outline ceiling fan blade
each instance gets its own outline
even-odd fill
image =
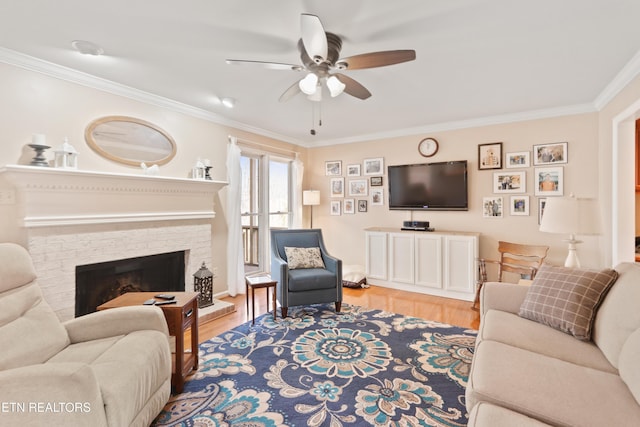
[[[304,47],[310,58],[314,60],[314,62],[319,63],[323,62],[328,57],[328,43],[324,28],[320,20],[316,15],[306,14],[301,14],[301,36]]]
[[[300,90],[299,85],[299,81],[297,81],[292,85],[280,96],[279,101],[280,102],[285,102],[287,101],[302,91]]]
[[[416,55],[415,50],[395,50],[391,51],[384,51],[367,53],[353,56],[341,59],[336,62],[336,66],[340,69],[344,69],[353,70],[379,67],[401,63],[414,60],[416,59]]]
[[[269,69],[278,70],[287,70],[300,71],[304,69],[304,67],[300,65],[279,63],[258,61],[244,60],[239,60],[227,59],[226,62],[227,64],[238,65],[245,65],[258,66]]]
[[[355,97],[363,100],[369,98],[371,94],[364,86],[352,78],[339,73],[334,74],[345,86],[344,92]]]

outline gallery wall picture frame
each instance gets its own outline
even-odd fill
[[[325,161],[325,175],[328,176],[341,176],[342,174],[342,162],[340,161]]]
[[[373,176],[375,177],[370,177],[370,184],[372,187],[375,186],[382,186],[383,184],[383,177],[381,176]]]
[[[490,197],[483,197],[483,218],[503,218],[504,213],[503,198],[499,197],[492,196]]]
[[[478,144],[478,170],[502,169],[502,142],[494,142],[496,143]]]
[[[383,158],[371,158],[363,160],[364,170],[364,175],[384,175],[384,162]]]
[[[553,143],[533,145],[533,163],[535,166],[540,165],[547,165],[563,163],[568,163],[568,142],[557,142]]]
[[[520,195],[516,196],[510,196],[510,215],[515,216],[529,216],[530,211],[529,204],[529,196],[525,195]]]
[[[540,226],[546,203],[546,198],[538,198],[538,223]]]
[[[348,184],[348,195],[354,197],[360,197],[367,196],[368,192],[368,183],[366,179],[361,179],[357,180],[350,180]]]
[[[344,178],[331,178],[330,183],[330,197],[344,197]]]
[[[330,214],[333,215],[337,216],[341,215],[341,201],[331,201],[330,204]]]
[[[343,213],[346,214],[355,214],[355,199],[350,198],[348,199],[344,199],[343,206]]]
[[[534,194],[537,196],[562,196],[564,193],[564,185],[563,172],[564,168],[561,166],[557,166],[553,167],[542,167],[534,168],[535,186]]]
[[[505,168],[521,168],[530,166],[530,151],[523,151],[521,152],[511,152],[505,154]]]
[[[367,212],[368,202],[367,200],[358,200],[358,212]]]
[[[526,193],[526,172],[522,171],[517,172],[513,171],[506,171],[502,172],[494,172],[493,181],[493,193]]]
[[[382,188],[374,188],[376,189],[371,189],[371,205],[374,206],[380,206],[384,205],[384,193]]]
[[[348,164],[346,168],[347,173],[345,174],[349,177],[356,177],[361,175],[361,165],[359,164]]]

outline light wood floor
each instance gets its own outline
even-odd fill
[[[478,329],[479,325],[479,315],[477,311],[471,309],[472,302],[437,297],[416,293],[401,291],[372,285],[369,289],[355,289],[343,288],[343,303],[418,317],[467,328]],[[199,341],[203,342],[251,319],[250,311],[247,315],[245,294],[221,299],[235,304],[237,312],[199,325]],[[266,313],[266,289],[257,289],[256,294],[256,315]]]

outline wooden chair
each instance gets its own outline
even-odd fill
[[[528,245],[499,241],[498,244],[498,251],[500,254],[500,261],[494,260],[478,259],[479,275],[475,297],[472,307],[474,309],[478,309],[481,288],[487,280],[487,272],[486,267],[488,263],[494,264],[498,264],[498,282],[502,281],[503,272],[509,272],[518,274],[523,278],[533,279],[537,271],[542,264],[548,253],[549,247],[541,245]]]

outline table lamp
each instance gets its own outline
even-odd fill
[[[313,228],[313,206],[320,204],[320,191],[316,190],[304,190],[303,193],[303,205],[307,206],[311,206],[310,224],[310,228]]]
[[[549,197],[547,198],[540,226],[540,231],[551,233],[568,234],[570,238],[563,240],[568,242],[568,255],[565,261],[565,267],[576,268],[580,268],[580,263],[576,250],[576,245],[583,242],[576,239],[576,235],[598,235],[601,231],[601,226],[598,205],[595,199],[578,198],[572,195],[567,198]]]

